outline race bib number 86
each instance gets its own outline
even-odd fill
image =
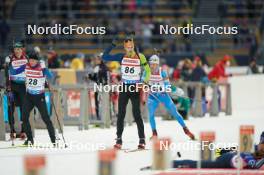
[[[122,78],[130,80],[139,80],[140,78],[140,74],[141,70],[139,66],[122,66],[121,70],[122,74]]]

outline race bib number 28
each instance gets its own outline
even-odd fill
[[[33,90],[42,90],[46,87],[44,87],[45,81],[45,79],[41,78],[28,78],[27,81],[27,88]]]
[[[28,81],[28,85],[35,86],[38,84],[38,79],[29,78]]]

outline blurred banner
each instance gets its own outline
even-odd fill
[[[67,93],[67,115],[70,117],[76,117],[80,116],[80,91],[70,90],[68,90]]]

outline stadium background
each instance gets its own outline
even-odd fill
[[[180,80],[187,81],[187,86],[195,75],[193,70],[198,67],[197,60],[202,60],[203,69],[207,74],[218,61],[231,56],[233,73],[257,73],[247,70],[256,70],[248,64],[256,59],[257,64],[263,65],[264,61],[263,55],[264,1],[260,0],[144,0],[97,0],[0,0],[0,6],[1,24],[0,22],[1,44],[0,56],[3,63],[6,56],[10,54],[10,47],[14,41],[23,40],[27,48],[39,46],[42,57],[47,59],[48,65],[57,75],[61,76],[60,83],[72,83],[77,87],[76,83],[83,82],[83,78],[93,67],[95,55],[103,51],[106,47],[117,34],[132,30],[136,31],[136,43],[147,58],[154,52],[154,48],[162,50],[162,64],[164,68],[169,67],[171,79],[175,81]],[[213,115],[204,115],[204,109],[201,116],[195,115],[190,106],[186,105],[193,116],[185,122],[197,133],[206,130],[211,130],[217,132],[217,141],[232,142],[237,142],[239,138],[238,130],[240,125],[251,124],[256,128],[255,143],[259,141],[259,136],[262,131],[264,98],[263,89],[264,85],[263,75],[253,75],[251,76],[233,76],[228,78],[226,85],[231,84],[231,95],[217,91],[214,100],[209,101],[208,107],[212,101],[216,101],[216,109],[220,111],[228,96],[232,99],[232,115],[223,116],[219,114]],[[81,110],[81,102],[82,93],[75,93],[71,90],[65,95],[60,95],[68,100],[58,99],[58,110],[64,109],[60,111],[64,123],[66,139],[84,143],[92,141],[98,143],[103,143],[112,148],[114,128],[109,129],[95,129],[77,133],[77,127],[72,130],[66,124],[67,119],[77,119],[74,125],[79,127],[82,117],[89,117],[85,124],[97,121],[95,106],[91,106],[92,115],[82,115],[82,111],[87,114],[89,110]],[[86,173],[95,174],[97,162],[95,158],[97,154],[81,155],[72,149],[71,155],[61,154],[63,157],[48,155],[48,174],[82,174]],[[54,23],[60,23],[64,25],[75,24],[86,26],[107,26],[107,35],[74,35],[70,36],[56,35],[42,36],[38,35],[30,36],[25,35],[25,25],[30,24],[37,24],[51,27]],[[216,26],[239,26],[239,34],[234,36],[226,35],[181,35],[169,36],[159,35],[156,26],[163,24],[186,26],[189,22],[195,25],[209,24]],[[118,164],[119,174],[137,174],[142,165],[150,164],[151,158],[148,152],[141,152],[139,158],[137,154],[133,157],[121,155]],[[0,153],[4,158],[0,159],[0,163],[7,165],[2,167],[1,172],[15,174],[19,174],[23,171],[21,158],[25,152],[13,150],[8,151],[4,150]],[[162,136],[172,136],[175,142],[187,140],[183,132],[179,132],[174,135],[176,128],[176,122],[158,120]],[[41,142],[48,142],[47,135],[37,128],[37,139]],[[136,130],[135,125],[127,128],[126,139],[137,139],[132,133]],[[193,159],[198,159],[198,153],[190,151],[183,152],[184,158]],[[200,87],[200,100],[206,100],[204,90]],[[123,52],[122,43],[114,52]],[[85,61],[84,67],[71,64],[76,61],[82,65]],[[130,141],[126,146],[133,148],[135,143]],[[1,146],[9,146],[10,142],[1,142]],[[209,83],[209,85],[219,85],[221,81]],[[0,75],[0,85],[4,82],[2,73]],[[94,95],[90,93],[93,104],[95,100]],[[188,91],[185,96],[193,97]],[[219,93],[225,100],[220,101]],[[146,129],[147,135],[150,136],[150,130]],[[33,118],[40,119],[36,113]],[[263,73],[263,69],[259,69],[259,73]],[[110,98],[113,102],[118,99]],[[81,88],[86,88],[82,83]],[[62,115],[70,113],[74,115]],[[206,82],[202,87],[207,86]],[[212,110],[208,108],[208,113]],[[8,166],[8,162],[13,163]],[[70,107],[66,106],[68,102]]]
[[[233,56],[232,65],[248,65],[251,59],[256,59],[258,64],[263,64],[263,45],[264,41],[263,37],[264,19],[263,7],[264,2],[260,0],[164,0],[160,1],[154,0],[74,0],[1,0],[0,5],[0,16],[1,22],[0,26],[1,44],[0,54],[2,58],[10,53],[8,49],[13,40],[24,40],[27,46],[31,45],[40,47],[42,56],[46,57],[49,50],[54,50],[53,54],[55,54],[60,63],[60,67],[69,67],[69,62],[79,53],[84,53],[87,63],[93,54],[103,51],[107,44],[111,42],[113,36],[123,32],[134,30],[136,33],[136,42],[142,52],[147,56],[153,55],[153,47],[162,50],[162,56],[167,64],[175,68],[180,59],[188,58],[193,60],[195,56],[199,56],[206,65],[212,66],[226,54]],[[25,34],[25,26],[28,24],[34,24],[42,26],[53,26],[56,22],[64,25],[77,24],[81,26],[107,26],[107,35],[34,35],[30,36]],[[172,26],[185,26],[189,23],[196,25],[208,24],[215,26],[238,26],[239,31],[239,35],[175,35],[171,36],[159,35],[159,24],[168,24]],[[116,51],[122,51],[120,46]]]

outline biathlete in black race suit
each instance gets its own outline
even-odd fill
[[[12,73],[16,73],[25,72],[26,81],[25,86],[26,84],[26,89],[25,100],[24,100],[22,117],[23,123],[23,129],[24,129],[26,133],[27,139],[24,144],[25,145],[33,145],[34,143],[34,139],[33,139],[31,127],[29,121],[30,113],[32,109],[36,106],[38,109],[40,113],[42,119],[46,125],[49,133],[50,139],[53,145],[56,146],[56,142],[55,131],[52,123],[49,116],[45,99],[45,89],[46,77],[50,78],[53,76],[52,75],[47,68],[46,68],[44,63],[37,60],[39,59],[37,54],[33,51],[28,54],[29,60],[27,64],[19,67],[19,68],[10,70]]]
[[[117,134],[116,143],[113,148],[121,149],[122,145],[122,135],[124,128],[124,120],[126,113],[126,108],[129,100],[131,100],[132,106],[132,110],[133,116],[137,125],[139,140],[138,149],[145,149],[145,139],[144,126],[141,114],[140,107],[140,91],[136,88],[138,83],[148,82],[150,75],[150,68],[144,55],[135,51],[134,41],[132,37],[129,36],[124,39],[124,45],[125,53],[110,54],[111,50],[117,46],[113,41],[112,45],[105,50],[102,57],[106,61],[117,61],[121,63],[121,80],[123,89],[130,89],[126,91],[122,91],[119,93],[118,106],[117,125],[117,129],[116,136]],[[145,76],[143,80],[141,76],[143,71],[145,71]]]

